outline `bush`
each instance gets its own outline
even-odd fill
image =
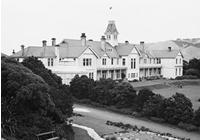
[[[141,89],[135,99],[135,102],[136,110],[140,112],[141,111],[142,111],[144,104],[149,98],[155,95],[153,92],[147,89],[142,89],[142,91]]]
[[[191,123],[191,121],[193,117],[193,112],[191,100],[185,96],[186,95],[179,93],[177,93],[171,97],[164,100],[164,111],[163,116],[166,121],[172,124],[178,124],[180,122],[187,123]]]
[[[187,131],[198,131],[198,127],[194,126],[194,125],[181,122],[178,124],[178,128],[179,127],[186,130]]]
[[[185,75],[181,76],[178,76],[174,79],[178,80],[189,79],[198,79],[198,76],[194,75]]]

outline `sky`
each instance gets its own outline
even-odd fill
[[[1,52],[11,55],[14,48],[15,52],[21,50],[20,45],[31,46],[42,46],[42,40],[47,40],[47,44],[51,44],[51,38],[56,38],[57,43],[60,43],[64,38],[73,39],[80,39],[81,33],[86,33],[87,39],[91,39],[99,41],[101,37],[104,33],[109,20],[115,20],[119,34],[118,38],[119,42],[123,42],[127,40],[131,43],[137,44],[141,41],[150,42],[155,42],[169,40],[174,40],[178,38],[195,38],[200,37],[200,7],[199,9],[200,1],[198,0],[1,0]],[[113,7],[110,11],[109,7]]]

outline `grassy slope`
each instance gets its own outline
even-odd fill
[[[75,133],[75,140],[94,140],[88,135],[87,131],[76,127],[73,127],[73,129]]]

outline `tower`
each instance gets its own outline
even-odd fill
[[[117,45],[118,45],[118,34],[119,34],[116,27],[115,22],[114,20],[110,20],[108,24],[107,28],[104,34],[105,34],[107,42],[109,42],[113,47]]]

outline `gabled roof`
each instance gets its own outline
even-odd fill
[[[105,33],[106,34],[116,34],[120,33],[118,32],[114,21],[109,21],[109,25],[108,23]]]
[[[128,56],[131,52],[135,46],[132,44],[119,43],[119,44],[117,47],[116,45],[116,49],[119,55],[122,56]]]

